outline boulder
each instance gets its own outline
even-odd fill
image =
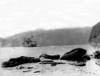
[[[94,54],[94,58],[96,59],[100,59],[100,51],[96,51]]]
[[[90,60],[91,59],[89,55],[86,55],[82,56],[83,60]]]
[[[85,62],[91,59],[89,55],[83,55],[78,62]]]
[[[85,56],[87,51],[85,49],[81,48],[76,48],[72,50],[71,51],[64,54],[64,55],[59,59],[64,60],[77,61],[81,61],[87,58],[87,59],[90,58]],[[83,56],[84,56],[84,57],[83,58]]]
[[[35,63],[40,62],[40,59],[38,58],[32,57],[20,56],[22,57],[12,58],[11,59],[7,61],[2,63],[2,67],[4,68],[11,67],[15,67],[19,65],[30,63]]]
[[[39,58],[50,59],[55,60],[60,59],[60,55],[53,55],[43,54],[39,56]]]
[[[93,26],[90,34],[89,43],[100,43],[100,22],[97,23],[97,24]]]

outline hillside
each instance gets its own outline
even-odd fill
[[[96,43],[100,43],[100,22],[99,22],[93,26],[90,34],[89,42],[92,43],[92,42]]]
[[[1,40],[0,43],[1,41],[1,45],[2,47],[9,46],[15,47],[20,46],[22,46],[23,39],[26,38],[30,38],[28,37],[33,36],[34,41],[37,41],[37,46],[52,46],[56,45],[54,46],[70,45],[80,44],[84,44],[88,43],[88,39],[90,34],[91,28],[92,27],[87,27],[83,28],[77,28],[63,29],[49,30],[38,30],[25,32],[17,34],[13,36],[9,37],[6,38]]]

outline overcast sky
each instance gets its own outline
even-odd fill
[[[17,33],[18,33],[30,30],[41,29],[39,28],[48,29],[55,29],[59,28],[80,27],[92,26],[98,22],[100,21],[100,0],[0,0],[0,37],[5,37],[13,35]]]

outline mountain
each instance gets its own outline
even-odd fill
[[[89,42],[92,43],[92,42],[95,43],[100,43],[100,22],[99,22],[93,26],[90,34]]]
[[[36,41],[37,42],[37,46],[56,46],[71,45],[80,44],[84,44],[88,43],[88,39],[90,34],[91,28],[92,27],[86,27],[84,28],[77,28],[63,29],[49,30],[38,30],[25,32],[17,34],[13,36],[11,36],[1,40],[0,43],[1,41],[1,47],[5,47],[8,46],[13,47],[17,47],[22,46],[22,42],[24,41],[24,38],[28,38],[32,36],[33,36],[33,41]]]

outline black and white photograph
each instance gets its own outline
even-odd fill
[[[0,0],[0,76],[100,76],[100,0]]]

